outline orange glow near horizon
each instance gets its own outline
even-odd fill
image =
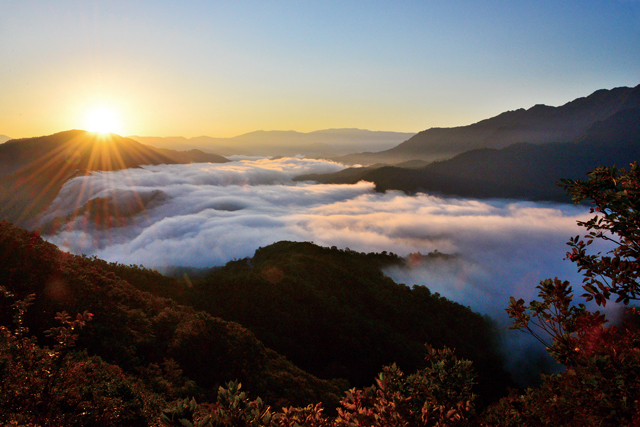
[[[24,190],[30,192],[31,196],[18,216],[18,220],[25,220],[43,204],[49,205],[63,184],[74,176],[86,175],[96,171],[128,170],[131,161],[145,164],[147,160],[153,163],[154,152],[150,150],[138,150],[137,146],[127,147],[126,142],[110,133],[86,133],[82,132],[54,148],[25,168],[20,184]],[[98,198],[94,201],[84,201],[84,195],[93,191],[87,184],[91,182],[86,180],[80,189],[73,204],[73,210],[67,218],[66,224],[56,220],[46,225],[50,233],[54,233],[62,227],[69,227],[79,218],[86,228],[90,222],[100,228],[126,224],[127,216],[120,211],[118,206],[113,204],[107,196]],[[135,211],[144,211],[144,204],[137,192],[133,190],[131,199],[127,209]],[[101,174],[102,184],[109,189],[111,174]],[[89,209],[93,205],[94,210]]]

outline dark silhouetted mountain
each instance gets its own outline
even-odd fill
[[[182,149],[188,149],[195,148],[228,156],[233,155],[262,156],[289,156],[302,155],[308,157],[331,157],[366,150],[383,150],[393,147],[414,135],[413,133],[374,131],[355,129],[329,129],[304,133],[293,131],[257,131],[229,138],[217,138],[202,136],[188,139],[183,137],[155,137],[131,136],[131,138],[143,143],[163,148]]]
[[[112,171],[156,164],[182,164],[194,162],[228,162],[225,157],[196,150],[184,152],[157,148],[145,145],[131,139],[112,134],[105,135],[79,130],[71,130],[47,136],[12,140],[0,145],[0,219],[5,219],[25,226],[51,203],[64,183],[72,177],[95,171]]]
[[[640,158],[640,133],[633,142],[610,142],[618,140],[614,138],[609,142],[599,143],[586,140],[580,143],[559,143],[539,145],[523,143],[500,149],[486,148],[468,151],[451,159],[432,163],[420,169],[411,169],[394,166],[357,168],[350,168],[334,174],[298,176],[295,180],[311,180],[323,183],[348,184],[363,180],[375,183],[377,191],[396,190],[412,193],[420,191],[435,194],[479,198],[506,198],[536,200],[569,201],[564,190],[555,184],[562,178],[583,179],[586,172],[602,165],[613,165],[623,167]],[[630,112],[626,112],[620,117],[612,117],[608,124],[603,122],[586,135],[596,135],[610,125],[615,129],[615,122],[628,119]],[[629,136],[627,131],[619,133]]]
[[[578,142],[587,145],[609,145],[616,146],[630,142],[636,142],[640,143],[640,108],[630,108],[618,112],[609,117],[605,120],[597,122],[590,127],[583,136],[578,139]]]
[[[228,162],[228,159],[218,155],[205,153],[199,150],[179,151],[155,148],[115,134],[102,134],[78,130],[70,130],[47,136],[11,140],[0,146],[0,176],[9,175],[25,167],[36,168],[44,165],[55,168],[64,162],[72,164],[75,168],[83,170],[101,170],[105,171],[125,169],[150,164],[167,164],[201,162],[208,162],[219,163]]]
[[[461,137],[451,147],[470,147],[474,134],[485,145],[501,146],[511,139],[525,139],[524,134],[537,143],[518,142],[501,148],[485,147],[466,151],[447,160],[436,161],[421,167],[419,160],[404,161],[393,166],[383,166],[379,163],[367,167],[349,168],[334,174],[298,176],[295,180],[311,180],[323,183],[348,184],[362,180],[374,182],[378,191],[401,190],[410,193],[421,191],[438,194],[483,198],[493,197],[522,199],[567,201],[564,191],[554,184],[563,178],[577,179],[584,177],[586,172],[598,166],[613,165],[624,167],[640,158],[640,85],[632,89],[626,88],[598,91],[586,98],[579,99],[560,107],[537,106],[530,109],[504,113],[496,117],[467,127],[448,129],[430,129],[393,149],[404,156],[421,158],[427,149],[444,150],[449,137]],[[550,142],[555,139],[570,139],[570,142]],[[548,123],[548,132],[541,132]]]
[[[419,159],[429,161],[442,160],[472,149],[485,148],[493,148],[500,149],[515,143],[530,143],[539,144],[578,141],[596,124],[626,110],[640,108],[640,85],[633,88],[623,87],[607,90],[599,90],[586,97],[577,99],[559,107],[536,105],[531,108],[505,112],[497,116],[466,126],[450,128],[432,128],[421,132],[396,147],[381,152],[356,154],[335,158],[340,162],[365,165],[376,163],[396,164],[403,161]]]

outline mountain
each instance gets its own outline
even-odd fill
[[[0,144],[2,144],[12,139],[11,137],[4,135],[0,135]]]
[[[514,144],[502,149],[485,148],[467,151],[448,160],[434,162],[420,168],[408,168],[376,165],[362,168],[350,168],[333,174],[321,175],[308,175],[296,177],[298,181],[311,180],[323,183],[346,184],[363,180],[376,183],[376,191],[399,190],[409,193],[420,191],[436,194],[478,198],[505,198],[538,200],[569,201],[564,190],[555,184],[561,179],[585,179],[585,173],[599,166],[612,165],[624,168],[640,158],[640,108],[618,113],[604,121],[593,125],[579,143],[557,143],[538,145],[526,143]],[[629,123],[629,127],[619,127],[623,123]]]
[[[69,164],[81,170],[119,170],[147,164],[167,164],[201,162],[209,162],[220,163],[225,162],[229,160],[219,155],[205,153],[199,150],[181,151],[161,149],[142,144],[134,140],[114,134],[105,135],[81,130],[70,130],[47,136],[9,140],[0,146],[0,177],[9,175],[28,166],[29,168],[48,167],[56,167],[63,163]]]
[[[56,313],[65,312],[76,318],[76,313],[90,312],[93,318],[78,334],[75,346],[77,369],[96,358],[111,365],[112,371],[123,372],[143,387],[126,387],[114,391],[105,400],[127,397],[145,390],[160,394],[150,406],[158,412],[156,404],[195,395],[198,400],[215,399],[217,388],[229,381],[238,381],[274,406],[305,405],[322,401],[336,406],[340,394],[347,388],[344,380],[329,381],[316,378],[295,366],[281,355],[266,347],[248,330],[239,324],[219,318],[138,289],[149,288],[149,283],[167,288],[184,286],[176,280],[140,267],[110,264],[98,259],[67,254],[37,235],[0,220],[0,326],[3,343],[7,336],[5,327],[15,329],[18,312],[16,302],[34,295],[26,313],[19,318],[21,331],[37,338],[39,342],[53,347],[56,342],[47,336],[45,331],[60,326]],[[71,383],[87,381],[86,390],[75,390],[78,395],[68,398],[71,403],[83,399],[98,402],[99,383],[111,381],[110,376],[89,369],[88,380],[81,374],[70,373]],[[0,357],[3,380],[0,394],[6,397],[8,384],[17,379],[7,367],[12,361],[4,352]],[[140,425],[123,423],[91,423],[69,424],[62,422],[55,425]],[[65,408],[70,413],[87,411],[81,405],[75,404]],[[67,393],[62,379],[57,385],[60,394]],[[38,371],[42,366],[27,364],[26,369]],[[0,404],[0,419],[5,422],[3,410],[7,405]],[[27,358],[23,350],[18,361]],[[14,383],[13,387],[25,387]]]
[[[578,141],[597,123],[624,111],[640,108],[640,85],[633,88],[623,87],[606,90],[599,90],[586,97],[580,98],[558,107],[536,105],[531,108],[505,112],[497,116],[466,126],[450,128],[432,128],[421,132],[395,147],[384,151],[355,154],[339,157],[334,160],[344,163],[369,165],[375,163],[395,164],[404,161],[417,159],[431,161],[446,159],[466,151],[482,148],[492,148],[499,149],[515,143],[528,143],[539,144]]]
[[[381,253],[359,253],[354,251],[320,247],[308,242],[279,242],[257,250],[252,258],[230,262],[184,289],[181,295],[168,288],[166,296],[223,319],[237,322],[248,328],[265,344],[308,372],[320,378],[346,378],[353,386],[367,386],[381,366],[395,362],[405,371],[414,371],[423,364],[425,341],[437,347],[446,346],[454,348],[459,356],[472,360],[479,375],[478,392],[490,400],[502,394],[511,381],[503,366],[496,332],[491,321],[461,305],[431,293],[426,287],[398,284],[383,274],[383,268],[391,266],[407,268],[404,260],[393,254]],[[424,265],[456,262],[455,257],[437,252],[418,257]]]
[[[581,137],[576,140],[580,143],[596,145],[598,144],[614,146],[633,141],[640,142],[640,107],[638,108],[631,108],[620,111],[612,115],[605,120],[594,123]]]
[[[229,138],[217,138],[202,136],[188,139],[183,137],[157,137],[131,136],[131,138],[143,143],[163,148],[182,149],[188,149],[195,148],[228,156],[233,155],[260,156],[291,156],[302,155],[308,157],[329,157],[367,150],[384,150],[395,146],[413,136],[413,133],[374,131],[355,129],[328,129],[305,133],[290,131],[257,131]]]
[[[0,219],[6,219],[26,226],[34,217],[48,206],[68,179],[94,171],[110,171],[156,164],[181,164],[195,162],[207,162],[222,163],[230,160],[218,155],[205,153],[199,150],[181,151],[155,148],[114,134],[103,135],[80,130],[71,130],[47,136],[11,140],[0,145]]]

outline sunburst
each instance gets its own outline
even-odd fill
[[[85,129],[89,131],[106,134],[107,133],[121,133],[121,122],[116,111],[110,109],[101,107],[89,110],[85,116]]]

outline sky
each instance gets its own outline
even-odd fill
[[[528,1],[255,1],[20,1],[0,0],[0,133],[16,138],[45,135],[74,128],[85,129],[97,109],[111,117],[110,128],[121,135],[230,137],[257,130],[293,130],[304,132],[330,128],[345,128],[413,132],[429,128],[466,125],[511,110],[541,104],[557,106],[600,89],[640,84],[640,0]]]

